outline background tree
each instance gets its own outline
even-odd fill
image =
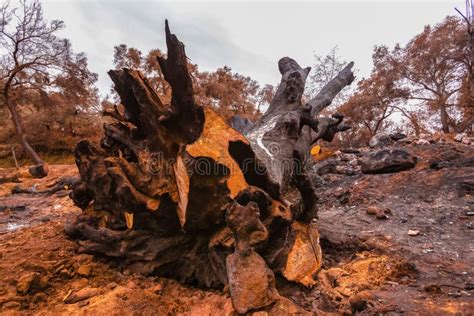
[[[243,117],[253,120],[259,115],[259,111],[268,105],[274,93],[274,87],[268,84],[261,89],[257,82],[249,77],[232,72],[231,68],[227,67],[219,68],[215,71],[211,72],[201,72],[195,64],[188,63],[188,67],[192,77],[197,101],[204,105],[213,107],[226,119],[238,114]],[[140,70],[148,79],[152,86],[159,94],[165,103],[169,102],[171,97],[171,90],[168,83],[165,81],[156,57],[165,55],[158,49],[154,49],[145,55],[138,49],[122,44],[114,47],[114,65],[116,69],[129,68]]]
[[[383,130],[393,127],[394,123],[390,118],[398,112],[404,116],[413,124],[413,128],[416,134],[420,134],[420,127],[416,115],[402,108],[409,96],[409,90],[397,85],[397,81],[400,77],[400,73],[395,69],[391,63],[387,62],[387,48],[383,46],[374,48],[373,61],[374,67],[369,78],[365,78],[358,82],[356,92],[342,105],[337,110],[352,120],[352,131],[345,136],[363,144],[367,144],[371,137]]]
[[[354,95],[339,107],[339,111],[347,115],[352,121],[353,129],[343,137],[359,144],[366,144],[371,137],[379,132],[396,128],[413,131],[417,135],[424,131],[441,130],[446,133],[464,131],[472,126],[472,105],[470,101],[470,71],[471,67],[469,39],[460,20],[453,17],[447,17],[444,21],[432,27],[427,26],[403,47],[398,44],[390,51],[385,45],[374,47],[373,62],[374,67],[369,78],[361,80]]]
[[[0,45],[1,49],[0,60],[1,105],[7,107],[11,115],[17,137],[23,149],[36,165],[40,165],[44,162],[28,142],[26,132],[32,129],[30,125],[26,131],[19,111],[20,107],[26,104],[32,104],[36,107],[45,106],[55,108],[59,105],[66,109],[76,112],[89,110],[97,105],[97,91],[93,86],[98,76],[87,69],[87,59],[84,54],[73,54],[69,40],[56,37],[57,32],[64,28],[64,23],[58,19],[49,22],[44,19],[40,1],[21,1],[18,8],[11,8],[7,2],[0,9]]]
[[[461,126],[467,127],[462,122],[468,118],[463,115],[462,107],[459,103],[463,82],[468,75],[470,68],[470,60],[469,43],[463,26],[460,20],[454,17],[447,17],[444,21],[432,27],[427,25],[422,33],[417,35],[403,48],[398,45],[387,55],[387,60],[391,60],[394,67],[399,69],[400,78],[397,84],[410,90],[409,99],[413,101],[410,106],[421,106],[430,117],[438,117],[435,124],[439,124],[442,131],[446,133],[453,131],[460,131]]]
[[[269,105],[274,96],[276,91],[276,87],[272,85],[268,84],[267,84],[262,88],[260,89],[257,95],[257,112],[261,113],[265,112],[266,109]]]
[[[211,106],[217,110],[224,118],[228,119],[237,114],[243,117],[253,120],[258,116],[256,103],[258,102],[259,88],[257,82],[249,77],[244,76],[237,73],[233,73],[229,67],[226,66],[213,72],[203,72],[199,73],[196,79],[197,87],[196,86],[197,99],[203,104]]]
[[[317,95],[318,92],[348,64],[348,61],[342,60],[338,53],[338,47],[334,46],[325,56],[314,54],[315,63],[313,65],[306,84],[305,97],[309,99]],[[334,108],[344,103],[354,91],[354,85],[348,85],[332,100],[331,108]]]

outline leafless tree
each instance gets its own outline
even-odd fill
[[[0,82],[1,86],[0,97],[0,104],[5,105],[10,112],[19,141],[23,149],[37,166],[43,164],[42,160],[28,142],[25,133],[25,129],[18,111],[18,99],[21,92],[31,89],[47,89],[54,86],[55,80],[66,72],[72,56],[69,40],[58,38],[55,34],[64,27],[63,21],[55,20],[49,22],[44,19],[41,3],[36,0],[30,2],[22,0],[17,8],[12,8],[8,2],[0,6]]]

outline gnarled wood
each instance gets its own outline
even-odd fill
[[[274,285],[274,273],[278,273],[287,279],[308,286],[315,284],[314,277],[322,263],[319,235],[315,227],[317,197],[304,167],[314,135],[329,141],[340,129],[341,117],[315,118],[312,114],[315,105],[324,104],[351,80],[347,70],[324,91],[321,101],[313,100],[303,106],[301,99],[309,68],[302,68],[292,59],[285,57],[279,63],[282,81],[267,112],[244,136],[232,128],[215,112],[196,103],[183,44],[171,32],[166,21],[167,58],[158,58],[164,76],[172,88],[171,104],[164,104],[141,73],[130,69],[114,70],[109,72],[124,109],[123,115],[117,108],[104,114],[114,120],[104,126],[104,135],[99,148],[82,140],[74,151],[82,182],[74,187],[71,197],[83,210],[82,214],[67,224],[66,233],[80,240],[81,251],[105,255],[116,259],[133,272],[170,276],[182,281],[209,287],[229,286],[235,309],[242,314],[256,308],[300,310],[279,295]]]

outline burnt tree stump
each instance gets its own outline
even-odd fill
[[[111,70],[109,74],[121,99],[122,109],[104,113],[114,121],[104,125],[104,136],[98,148],[85,140],[76,145],[75,156],[82,181],[74,187],[71,197],[84,212],[66,224],[66,233],[79,241],[80,251],[112,257],[133,272],[173,277],[183,282],[209,287],[221,287],[228,284],[235,309],[241,313],[254,309],[290,306],[292,302],[280,297],[274,285],[274,273],[306,286],[315,285],[314,274],[321,268],[322,256],[316,224],[317,196],[305,169],[312,143],[320,138],[330,141],[336,132],[346,129],[341,123],[342,117],[318,118],[317,114],[326,107],[341,89],[353,81],[352,62],[313,99],[304,105],[301,101],[306,78],[311,68],[302,68],[292,59],[285,57],[279,63],[282,80],[274,98],[262,119],[251,127],[245,136],[232,128],[210,108],[196,103],[183,44],[171,32],[166,21],[167,58],[157,58],[164,76],[172,88],[171,104],[164,104],[141,73],[132,69]]]

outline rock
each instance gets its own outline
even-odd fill
[[[418,230],[408,230],[408,235],[411,236],[418,236],[420,233],[420,231]]]
[[[89,305],[90,302],[88,301],[82,301],[78,303],[79,308],[80,307],[83,307]]]
[[[163,289],[163,285],[162,284],[158,284],[154,286],[153,286],[151,290],[153,293],[157,294],[161,294]]]
[[[375,206],[369,206],[366,211],[367,214],[372,215],[376,215],[378,211],[378,208]]]
[[[258,207],[256,203],[251,202],[244,206],[235,204],[226,211],[226,221],[231,229],[235,239],[235,248],[233,253],[229,254],[226,258],[226,265],[229,289],[233,305],[236,311],[240,314],[244,314],[250,310],[257,309],[268,306],[275,302],[280,297],[275,286],[275,279],[273,271],[268,267],[264,259],[256,252],[252,249],[252,235],[256,234],[261,235],[260,241],[264,240],[269,237],[266,229],[260,221],[258,215]],[[252,230],[247,229],[246,227],[252,227]]]
[[[462,142],[462,141],[467,135],[464,133],[459,133],[454,136],[454,140],[458,142]]]
[[[399,132],[395,132],[397,133],[392,133],[389,135],[392,140],[396,141],[401,140],[406,138],[407,136],[406,134]]]
[[[414,142],[417,145],[426,145],[431,143],[427,140],[423,139],[419,139]]]
[[[377,213],[376,216],[377,219],[388,219],[388,217],[385,213],[381,212],[383,213]]]
[[[465,289],[471,291],[469,290],[474,290],[474,283],[466,283],[465,285]]]
[[[370,153],[363,156],[359,161],[361,168],[362,172],[368,174],[372,174],[393,173],[405,170],[412,168],[416,165],[417,158],[406,151],[401,149],[383,149],[385,150],[380,150],[374,153]]]
[[[368,215],[375,215],[377,219],[388,219],[388,217],[389,216],[385,215],[391,213],[390,209],[386,208],[381,208],[377,206],[369,206],[366,211]]]
[[[107,284],[106,288],[111,290],[117,287],[117,283],[113,282],[112,282],[108,284]]]
[[[21,294],[26,294],[42,288],[44,284],[42,284],[40,274],[36,272],[31,272],[21,276],[17,284],[17,292]]]
[[[294,303],[290,300],[282,296],[278,301],[268,307],[264,308],[264,309],[258,313],[262,313],[259,315],[285,316],[288,315],[312,315],[314,314],[305,310]],[[253,313],[252,315],[257,315],[257,313]]]
[[[44,164],[39,164],[31,167],[28,169],[29,173],[35,178],[41,178],[46,177],[49,171],[49,167],[47,163],[42,163]]]
[[[384,133],[378,133],[371,138],[369,142],[369,146],[372,148],[379,147],[384,147],[391,144],[392,143],[392,139],[391,138],[388,134]]]
[[[47,301],[47,297],[45,293],[41,292],[36,294],[35,295],[32,300],[33,305],[34,304],[37,304],[42,302],[46,302]]]
[[[430,163],[430,168],[435,170],[439,170],[445,168],[450,167],[450,163],[447,161],[433,161],[431,162]]]
[[[84,265],[82,265],[77,269],[77,273],[82,276],[84,276],[86,277],[90,275],[92,270],[92,266],[88,264]]]
[[[17,301],[9,301],[2,304],[2,310],[5,311],[9,309],[20,310],[21,308],[21,303]]]
[[[232,254],[227,257],[226,263],[229,280],[229,288],[235,310],[240,314],[244,314],[249,310],[261,308],[270,305],[278,299],[279,295],[275,287],[275,281],[273,272],[267,267],[265,262],[262,257],[255,252],[251,252],[247,255],[243,256],[236,254]]]
[[[462,138],[461,142],[466,145],[470,145],[471,144],[471,140],[470,138],[466,136],[467,137],[463,137],[463,140]]]
[[[70,283],[69,282],[70,287],[74,290],[78,290],[83,288],[87,286],[89,284],[89,280],[86,278],[83,278],[74,280]]]
[[[90,298],[96,296],[100,293],[100,289],[96,288],[87,287],[73,293],[67,297],[64,301],[67,304],[71,304],[79,302]]]
[[[40,221],[43,222],[47,222],[51,221],[51,216],[44,216],[40,218]]]

